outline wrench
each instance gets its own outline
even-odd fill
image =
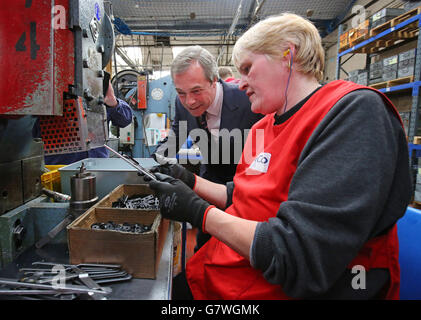
[[[44,262],[33,262],[32,265],[40,265],[53,266],[60,265],[66,268],[78,267],[83,269],[85,267],[94,267],[105,268],[118,269],[122,267],[120,265],[110,264],[94,264],[84,263],[75,265],[67,264],[56,263]]]
[[[127,274],[127,276],[119,278],[114,278],[102,279],[94,280],[99,284],[108,283],[112,283],[116,282],[125,281],[132,279],[132,276],[129,274]]]
[[[92,289],[81,286],[71,285],[66,284],[65,286],[61,287],[49,285],[33,283],[20,282],[13,279],[4,278],[0,278],[0,284],[15,287],[20,287],[38,289],[53,290],[57,293],[90,293],[107,294],[111,293],[111,288],[105,287],[101,287],[101,289]]]
[[[88,273],[82,270],[77,267],[72,267],[71,270],[77,274],[80,281],[88,287],[88,288],[93,289],[102,289],[95,281],[90,278]],[[91,292],[90,295],[94,300],[107,300],[104,296],[103,294],[95,293]]]

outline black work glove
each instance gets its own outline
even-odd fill
[[[214,207],[200,197],[184,183],[180,180],[174,178],[160,173],[155,173],[156,176],[159,181],[153,180],[149,182],[149,187],[155,191],[159,199],[161,215],[165,218],[182,222],[188,222],[201,230],[203,225],[205,215],[210,207]]]
[[[182,181],[188,186],[192,189],[194,188],[196,180],[195,174],[194,174],[186,169],[182,166],[178,164],[166,164],[157,166],[151,168],[150,171],[154,173],[161,173]],[[148,183],[151,179],[149,177],[145,176],[144,179]]]

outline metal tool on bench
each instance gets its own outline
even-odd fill
[[[133,277],[126,272],[122,270],[120,265],[108,264],[92,264],[87,263],[83,264],[74,265],[68,264],[61,264],[65,269],[67,278],[67,275],[70,279],[72,274],[79,274],[74,272],[75,268],[88,274],[90,278],[94,280],[98,283],[110,283],[130,280]],[[48,269],[21,268],[20,271],[25,271],[25,274],[35,274],[43,271],[45,276],[49,275]],[[48,266],[53,266],[58,264],[53,263],[43,262],[34,262],[33,265]],[[45,282],[47,280],[51,280],[51,277],[43,277],[41,274],[39,281]]]
[[[101,290],[102,288],[91,278],[87,272],[82,270],[75,266],[72,266],[71,269],[77,276],[80,281],[89,288],[92,289],[96,289]],[[93,293],[90,293],[91,297],[95,300],[106,300],[105,296],[103,294],[95,293],[91,292]]]
[[[104,144],[104,148],[105,147],[110,151],[128,163],[133,167],[139,172],[142,174],[147,176],[153,180],[157,180],[157,179],[154,174],[140,165],[137,161],[132,158],[125,156],[122,155],[113,149],[108,146]]]
[[[102,287],[101,289],[94,289],[88,288],[84,286],[67,284],[63,287],[59,286],[42,284],[36,283],[31,283],[22,281],[18,281],[15,279],[4,278],[0,278],[0,285],[17,288],[32,288],[38,290],[48,290],[54,291],[54,294],[61,293],[90,293],[107,294],[111,293],[111,289],[106,287]]]
[[[42,193],[51,198],[55,201],[61,202],[65,202],[71,200],[71,196],[61,193],[44,188],[42,188]]]
[[[71,195],[69,212],[63,220],[58,224],[44,237],[39,240],[35,245],[36,248],[41,248],[53,239],[74,220],[98,201],[98,197],[96,194],[96,177],[91,173],[86,172],[86,168],[83,162],[82,163],[79,172],[71,177]]]
[[[13,279],[0,279],[0,295],[17,295],[29,297],[41,296],[44,299],[74,299],[81,294],[95,300],[106,300],[106,295],[111,293],[111,289],[107,287],[101,287],[99,283],[105,283],[130,280],[132,277],[121,269],[121,265],[105,264],[82,264],[76,265],[45,262],[35,262],[31,265],[38,266],[45,266],[46,268],[21,268],[19,271],[24,273],[25,277],[23,277],[19,280]],[[58,280],[58,276],[63,286],[52,285]],[[48,269],[48,267],[61,266],[61,269]]]

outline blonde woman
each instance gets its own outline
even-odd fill
[[[308,20],[293,14],[282,14],[259,22],[246,32],[236,43],[233,53],[234,62],[241,75],[239,86],[249,96],[252,111],[267,115],[253,126],[244,148],[242,161],[238,166],[233,182],[226,185],[215,184],[185,172],[195,183],[192,191],[182,180],[174,179],[172,170],[165,171],[166,175],[157,173],[159,181],[149,183],[160,197],[161,214],[166,218],[189,222],[213,236],[189,261],[186,270],[187,288],[195,299],[279,299],[302,298],[345,299],[399,299],[399,272],[396,222],[404,213],[411,197],[411,187],[407,143],[400,118],[393,104],[380,92],[351,82],[336,81],[320,86],[324,65],[324,54],[317,29]],[[259,143],[254,142],[260,129],[265,138]],[[254,154],[252,161],[247,161],[245,154]],[[363,271],[364,277],[357,278]]]

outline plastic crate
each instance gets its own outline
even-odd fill
[[[50,190],[54,191],[61,192],[61,188],[60,171],[59,173],[58,169],[65,166],[63,165],[46,165],[45,167],[52,171],[42,174],[41,177],[41,182],[43,187]]]
[[[45,165],[46,168],[51,171],[57,170],[67,165]]]

